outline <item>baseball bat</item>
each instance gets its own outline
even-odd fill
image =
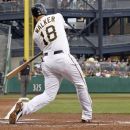
[[[10,79],[16,75],[22,70],[31,62],[38,57],[44,53],[42,51],[36,55],[32,58],[24,63],[13,70],[6,75],[6,78],[9,79]]]

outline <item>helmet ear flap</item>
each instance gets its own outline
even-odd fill
[[[42,3],[36,3],[31,9],[32,15],[36,17],[43,15],[46,15],[47,13],[47,11],[45,7]]]

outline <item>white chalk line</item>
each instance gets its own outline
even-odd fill
[[[63,122],[67,124],[61,124],[63,123],[62,121],[60,125],[59,123],[61,122],[58,122],[58,124],[50,124],[49,126],[48,122],[43,122],[43,120],[37,119],[21,119],[23,120],[19,120],[16,125],[22,124],[26,124],[35,126],[35,125],[40,127],[41,126],[45,125],[43,126],[48,127],[63,127],[72,125],[68,123],[74,123],[72,127],[75,126],[77,126],[78,123],[78,127],[85,125],[88,126],[98,126],[113,125],[130,125],[130,121],[107,121],[95,120],[91,123],[80,123],[79,120],[71,121],[67,121]],[[9,124],[9,121],[5,119],[0,119],[0,124]]]

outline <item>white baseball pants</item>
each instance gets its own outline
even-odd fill
[[[78,98],[80,102],[82,109],[82,116],[81,118],[86,120],[88,119],[92,119],[92,102],[88,92],[87,86],[85,80],[83,76],[83,73],[78,63],[74,57],[70,54],[66,54],[62,53],[58,54],[48,53],[48,55],[43,57],[44,62],[42,64],[43,72],[45,80],[45,89],[43,93],[35,97],[23,106],[23,115],[31,113],[36,111],[40,109],[48,104],[55,99],[56,96],[60,86],[62,79],[64,78],[70,81],[75,85],[77,93]],[[70,86],[65,86],[68,87]]]

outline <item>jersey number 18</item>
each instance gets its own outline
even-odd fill
[[[41,36],[43,37],[43,41],[45,45],[46,45],[50,44],[48,43],[54,41],[57,37],[56,31],[54,26],[53,25],[49,25],[51,26],[46,27],[46,33],[48,40],[46,40],[44,35],[42,31],[41,32]]]

